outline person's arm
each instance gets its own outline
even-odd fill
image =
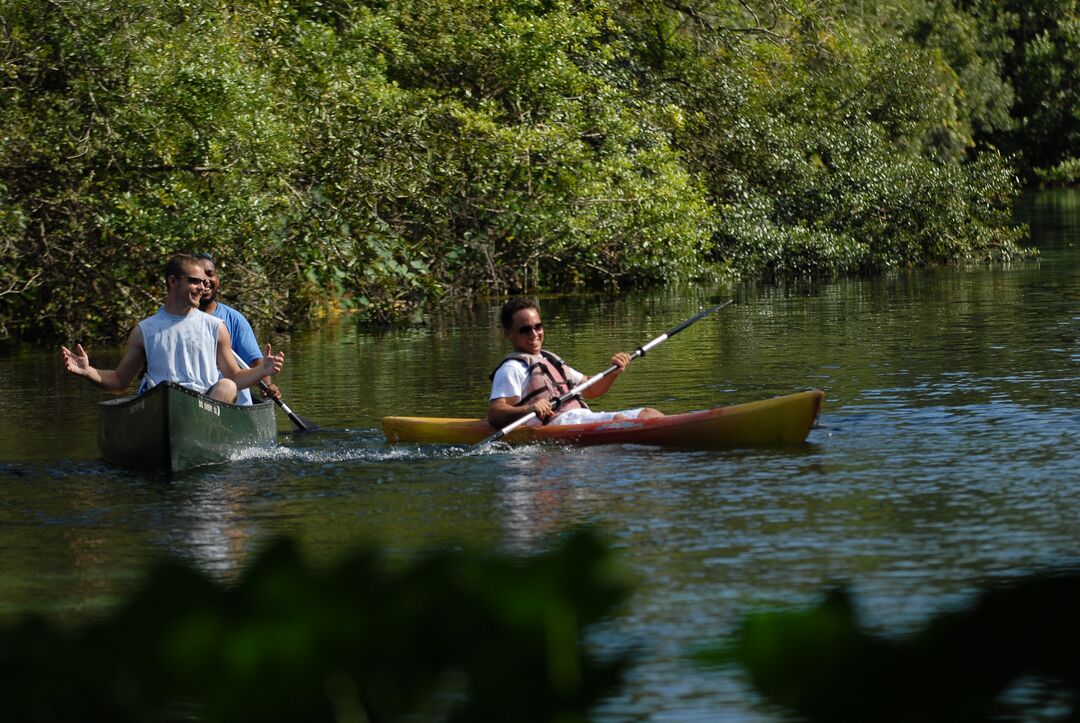
[[[520,400],[528,379],[527,367],[519,361],[506,361],[499,367],[494,375],[491,394],[489,398],[488,421],[493,427],[501,428],[534,411],[542,421],[550,418],[552,413],[550,400],[538,400],[527,406],[515,406]]]
[[[250,366],[258,362],[263,356],[250,323],[243,314],[235,310],[231,310],[235,316],[234,324],[236,333],[232,339],[232,347],[243,361]],[[263,396],[267,398],[280,399],[282,394],[269,375],[260,380],[266,385],[262,390]]]
[[[263,355],[250,324],[244,316],[238,311],[231,309],[232,329],[226,324],[231,336],[231,345],[245,364],[253,367]]]
[[[542,421],[546,420],[552,416],[551,401],[544,399],[538,400],[527,406],[515,406],[520,397],[503,397],[489,400],[488,421],[491,426],[501,428],[532,412],[536,413],[537,417]]]
[[[125,352],[115,370],[99,370],[90,365],[88,355],[81,344],[76,344],[74,352],[65,347],[61,347],[66,370],[74,375],[83,377],[92,383],[114,394],[122,394],[128,387],[146,360],[144,343],[140,327],[136,325],[129,335]]]
[[[248,369],[241,368],[233,355],[230,335],[223,322],[219,327],[217,341],[217,358],[219,368],[224,376],[230,379],[236,384],[238,389],[246,389],[257,384],[262,378],[271,376],[279,372],[283,366],[284,358],[284,353],[273,354],[270,343],[266,348],[266,354]]]
[[[598,398],[608,391],[618,376],[624,371],[629,364],[631,360],[629,353],[621,352],[616,354],[611,358],[610,363],[619,367],[619,369],[604,377],[582,392],[582,396],[586,399],[594,399]]]

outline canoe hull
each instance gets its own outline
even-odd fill
[[[640,444],[686,449],[702,449],[799,443],[804,442],[820,410],[825,393],[814,390],[759,401],[644,420],[627,420],[573,425],[523,426],[503,438],[508,443],[527,443],[550,442],[584,445],[603,444]],[[412,417],[384,417],[383,423],[384,434],[389,442],[476,444],[497,432],[485,420]]]
[[[273,447],[276,443],[276,421],[272,402],[261,400],[250,406],[240,406],[220,402],[167,381],[137,397],[109,400],[99,404],[97,440],[99,449],[106,461],[123,466],[176,473],[202,465],[225,462],[243,448]]]

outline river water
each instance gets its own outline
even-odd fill
[[[985,581],[1080,562],[1080,193],[1058,192],[1029,196],[1018,206],[1018,219],[1031,225],[1041,259],[1002,267],[899,272],[880,279],[783,286],[687,287],[610,299],[581,296],[541,299],[548,346],[589,374],[605,367],[612,351],[632,349],[720,299],[738,300],[636,361],[603,401],[602,409],[647,404],[669,411],[684,411],[820,387],[827,395],[820,423],[803,446],[684,453],[626,446],[587,449],[530,447],[468,455],[455,448],[385,445],[378,423],[383,415],[479,416],[486,406],[487,376],[507,349],[497,327],[498,299],[436,314],[424,327],[376,333],[344,321],[275,341],[288,355],[279,384],[291,408],[328,429],[322,434],[284,436],[281,449],[167,480],[116,469],[99,460],[93,439],[99,391],[63,373],[59,353],[18,349],[0,359],[0,617],[10,620],[32,610],[70,622],[98,616],[138,584],[148,563],[167,552],[226,578],[235,574],[267,538],[292,534],[313,561],[336,559],[354,545],[372,541],[403,555],[433,546],[466,542],[530,552],[568,525],[593,524],[609,537],[639,582],[624,615],[594,634],[599,647],[638,643],[642,651],[623,689],[595,713],[598,720],[777,720],[781,715],[758,698],[737,670],[699,670],[684,660],[696,644],[727,641],[742,615],[761,606],[815,604],[831,582],[850,583],[865,624],[885,634],[903,634],[962,601]],[[109,367],[121,349],[88,345],[94,363]]]

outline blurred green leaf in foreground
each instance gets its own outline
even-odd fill
[[[1056,698],[1074,707],[1071,720],[1077,720],[1076,703],[1080,697],[1080,571],[1044,572],[989,586],[966,607],[938,615],[921,629],[900,639],[886,639],[860,628],[851,599],[844,589],[833,590],[822,604],[808,611],[759,613],[746,617],[733,645],[701,652],[697,657],[703,664],[739,664],[745,668],[755,686],[769,699],[813,721],[934,721],[947,722],[987,720],[993,715],[1002,695],[1021,679],[1034,676],[1049,684]]]
[[[176,720],[277,722],[439,720],[585,721],[589,707],[618,684],[629,656],[624,650],[599,661],[582,649],[583,628],[612,615],[629,590],[626,579],[605,545],[589,531],[566,534],[547,551],[525,558],[463,550],[435,552],[403,564],[391,564],[376,551],[363,551],[329,570],[314,571],[304,564],[293,544],[283,540],[268,547],[234,585],[223,585],[186,565],[169,561],[156,568],[143,589],[106,619],[74,630],[59,631],[38,617],[0,628],[0,721],[96,721],[149,723]]]

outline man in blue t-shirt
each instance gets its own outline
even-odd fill
[[[218,300],[219,279],[213,257],[207,253],[198,253],[193,255],[199,262],[209,281],[209,286],[204,289],[202,300],[199,306],[200,310],[222,320],[231,335],[232,349],[247,366],[255,366],[263,356],[250,323],[240,312]],[[263,381],[268,385],[264,396],[280,399],[280,392],[267,376]],[[250,405],[252,401],[250,393],[247,389],[239,391],[236,403],[242,405]]]

